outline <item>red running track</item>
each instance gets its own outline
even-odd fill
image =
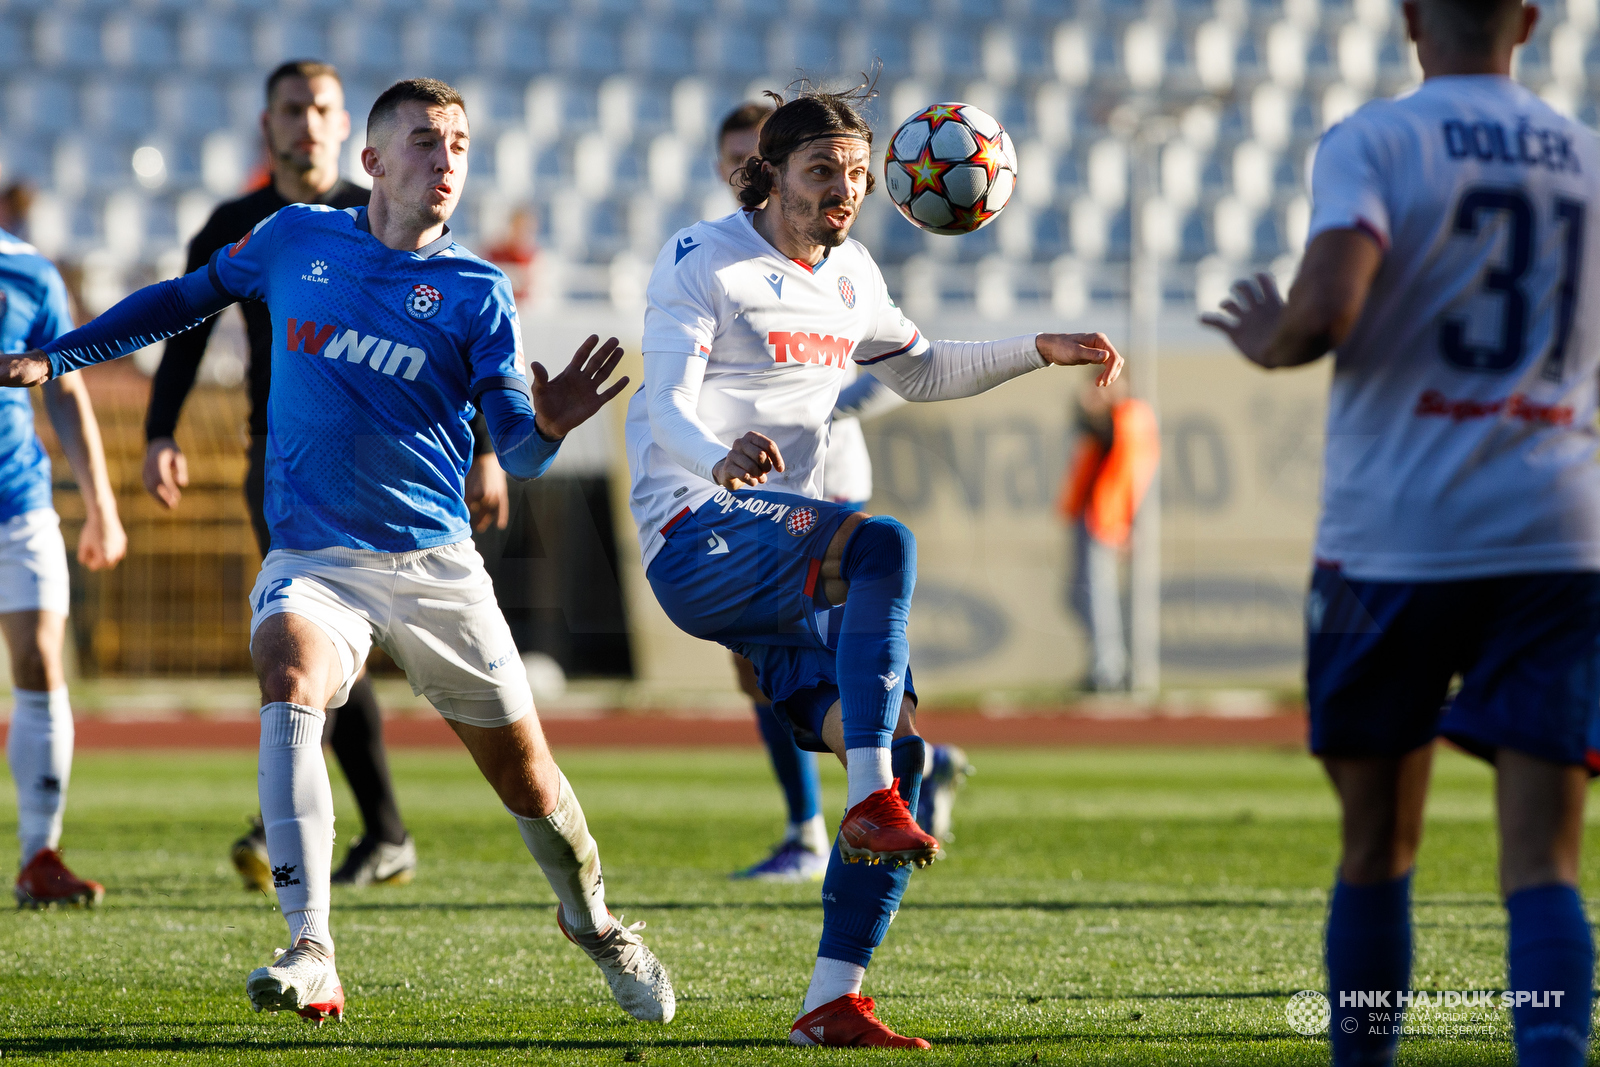
[[[969,747],[1090,746],[1305,746],[1306,726],[1303,713],[1280,714],[1257,718],[1095,718],[1067,715],[1050,715],[989,718],[977,714],[929,713],[920,716],[920,729],[930,740]],[[656,747],[755,746],[761,742],[752,718],[692,718],[630,714],[578,719],[546,719],[542,725],[552,746],[621,746]],[[82,718],[75,724],[77,749],[256,749],[259,725],[251,718],[162,717],[143,720]],[[457,745],[449,725],[437,717],[387,719],[384,730],[391,747],[424,748]],[[0,724],[0,741],[4,738],[5,724]]]

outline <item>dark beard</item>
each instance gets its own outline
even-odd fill
[[[842,201],[829,204],[825,206],[808,204],[794,205],[779,198],[786,223],[795,231],[803,235],[808,242],[827,248],[840,247],[848,237],[850,225],[841,230],[835,230],[828,226],[825,220],[818,217],[817,211],[829,210],[842,205]]]

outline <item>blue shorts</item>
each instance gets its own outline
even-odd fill
[[[1442,735],[1488,760],[1501,745],[1555,763],[1600,765],[1591,753],[1600,704],[1600,574],[1589,572],[1534,574],[1439,582],[1375,582],[1346,579],[1335,567],[1316,569],[1307,602],[1307,684],[1313,753],[1333,757],[1400,756]],[[1453,698],[1448,693],[1457,676],[1462,683]]]
[[[693,512],[686,508],[661,529],[666,541],[646,573],[662,609],[677,626],[694,636],[719,642],[752,662],[762,691],[793,729],[799,746],[814,751],[829,751],[820,739],[822,718],[838,699],[835,650],[842,609],[830,607],[822,595],[820,571],[828,546],[842,523],[861,507],[763,490],[742,490],[736,493],[722,492]],[[916,700],[908,669],[905,693]]]

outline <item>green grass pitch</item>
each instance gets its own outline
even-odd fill
[[[876,1062],[913,1056],[929,1064],[1325,1064],[1326,1042],[1294,1035],[1283,1019],[1287,996],[1322,984],[1318,942],[1335,853],[1334,805],[1316,767],[1304,754],[1268,751],[977,751],[946,859],[915,875],[906,902],[869,974],[867,990],[890,1026],[934,1041],[931,1054],[795,1049],[783,1043],[805,987],[820,928],[818,887],[732,884],[725,873],[764,855],[782,819],[779,796],[758,750],[558,752],[602,848],[612,909],[649,922],[646,938],[673,972],[678,1018],[667,1028],[632,1023],[615,1008],[596,969],[562,939],[552,919],[553,898],[506,815],[462,752],[396,753],[393,773],[423,861],[413,886],[335,892],[333,923],[350,1010],[345,1023],[314,1029],[292,1016],[253,1015],[242,992],[244,975],[286,941],[273,901],[240,890],[224,852],[255,805],[252,754],[83,753],[73,775],[65,846],[74,868],[109,885],[99,911],[17,912],[0,922],[0,1063],[746,1064]],[[1503,988],[1504,924],[1494,891],[1489,773],[1465,757],[1441,754],[1417,885],[1416,988]],[[1481,1065],[1512,1063],[1506,1012],[1420,1014],[1416,1021],[1477,1027],[1475,1036],[1408,1038],[1401,1063]],[[357,832],[355,809],[335,772],[342,838]],[[842,807],[842,773],[831,763],[824,771],[829,812]],[[0,823],[9,850],[15,817],[8,785]]]

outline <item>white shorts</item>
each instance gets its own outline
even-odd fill
[[[341,707],[364,665],[374,640],[405,671],[415,693],[425,696],[444,718],[484,728],[509,725],[533,709],[533,698],[522,663],[479,554],[469,540],[446,546],[397,554],[338,548],[303,551],[275,549],[267,554],[251,595],[251,638],[264,619],[280,613],[293,613],[317,625],[331,640],[339,656],[344,681],[328,706]]]
[[[31,611],[49,611],[64,615],[69,614],[70,594],[68,563],[58,515],[52,508],[38,508],[24,513],[0,524],[0,613]]]

